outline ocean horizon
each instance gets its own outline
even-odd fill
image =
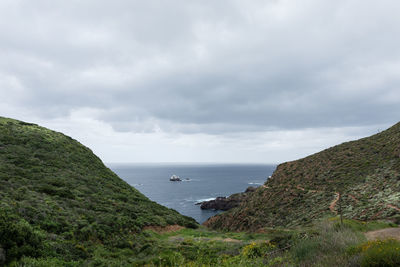
[[[172,209],[176,210],[182,214],[188,216],[193,217],[197,222],[202,223],[210,217],[220,212],[212,210],[201,210],[199,205],[195,204],[200,202],[214,199],[219,196],[228,196],[232,194],[245,191],[249,186],[253,186],[257,187],[263,184],[273,172],[277,165],[273,164],[245,163],[108,163],[107,166],[129,184],[137,189],[151,200]],[[173,175],[177,175],[183,180],[180,182],[173,182],[168,179]]]

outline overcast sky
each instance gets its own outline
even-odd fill
[[[77,0],[62,1],[52,0],[0,0],[0,115],[37,123],[69,135],[88,146],[106,162],[244,162],[274,163],[296,159],[342,142],[370,135],[386,128],[400,120],[400,1],[396,0],[264,0],[260,1],[208,0],[189,1]]]

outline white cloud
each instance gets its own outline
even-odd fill
[[[397,14],[400,2],[393,0],[373,1],[352,0],[348,1],[286,0],[256,1],[116,1],[23,1],[1,1],[0,7],[0,113],[6,116],[35,121],[65,131],[95,149],[108,161],[278,161],[296,158],[331,144],[366,135],[378,127],[396,123],[400,112],[400,18]],[[360,130],[352,135],[351,127]]]

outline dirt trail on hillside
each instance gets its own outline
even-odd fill
[[[389,204],[385,205],[390,208],[394,209],[398,211],[400,211],[400,208],[397,207],[393,205]]]
[[[160,226],[147,226],[142,229],[145,230],[151,230],[158,233],[162,233],[175,232],[184,229],[185,227],[178,225],[169,225],[164,227]]]
[[[332,212],[337,214],[337,211],[335,209],[336,204],[340,197],[340,194],[337,192],[335,192],[336,196],[334,200],[331,203],[329,207],[329,208],[331,211]]]
[[[366,232],[365,235],[368,240],[372,240],[383,239],[392,238],[396,239],[400,241],[400,228],[385,228],[387,229],[383,229],[374,231]]]

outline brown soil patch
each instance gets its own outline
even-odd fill
[[[337,210],[336,212],[335,209],[336,204],[340,197],[340,194],[337,192],[335,192],[336,196],[334,200],[331,203],[329,207],[330,211],[337,214]]]
[[[383,229],[374,231],[366,232],[365,235],[368,240],[372,240],[383,239],[392,238],[396,239],[400,241],[400,228],[385,228],[387,229]]]
[[[385,205],[390,208],[394,209],[398,211],[400,211],[400,208],[397,207],[393,205],[389,204]]]
[[[203,225],[207,227],[208,227],[214,223],[216,220],[217,222],[217,220],[216,216],[214,216],[209,218],[204,222],[201,224]]]
[[[147,226],[142,229],[144,230],[151,230],[158,233],[175,232],[185,228],[185,227],[178,225],[169,225],[164,227],[160,226]]]
[[[304,188],[299,186],[298,184],[296,187],[296,188],[300,190],[305,191],[305,189]]]

